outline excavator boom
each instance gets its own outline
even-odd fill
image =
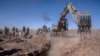
[[[80,12],[77,10],[76,9],[73,5],[72,3],[68,3],[66,7],[64,9],[59,18],[58,24],[56,29],[57,31],[61,31],[63,29],[64,30],[68,30],[68,20],[65,18],[68,13],[70,12],[72,14],[73,18],[73,20],[76,24],[78,28],[78,31],[79,33],[84,32],[90,32],[91,30],[91,15],[88,13],[84,12]]]

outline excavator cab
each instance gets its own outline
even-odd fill
[[[68,23],[67,19],[60,19],[62,20],[58,21],[58,30],[61,31],[62,29],[66,31],[67,29],[68,31]]]

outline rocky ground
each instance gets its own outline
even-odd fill
[[[100,30],[92,30],[91,34],[77,34],[77,31],[75,30],[70,30],[67,32],[65,37],[60,37],[62,36],[56,37],[50,37],[50,33],[45,33],[38,35],[36,35],[36,31],[31,30],[33,31],[29,32],[32,34],[32,38],[30,39],[26,39],[22,36],[24,35],[22,35],[18,37],[14,37],[10,36],[0,35],[0,56],[8,56],[6,55],[11,56],[100,56]]]

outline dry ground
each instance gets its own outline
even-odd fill
[[[11,39],[6,40],[3,44],[0,42],[0,46],[4,48],[4,49],[5,50],[1,51],[0,52],[2,52],[6,50],[10,50],[14,48],[17,49],[22,49],[26,51],[23,53],[28,53],[33,51],[34,50],[39,50],[41,53],[41,51],[45,46],[45,49],[48,49],[48,47],[44,45],[49,43],[51,46],[49,49],[49,51],[48,51],[46,56],[100,56],[100,30],[92,30],[91,34],[77,34],[77,31],[75,30],[70,30],[65,34],[68,36],[64,37],[59,36],[61,37],[50,37],[50,33],[46,33],[38,35],[36,35],[36,31],[31,30],[33,31],[29,32],[33,35],[32,39],[24,39],[23,36],[17,37],[16,36],[14,41],[14,37],[11,41]],[[16,38],[18,38],[22,40],[24,41],[16,43]],[[13,54],[11,54],[14,56],[17,56]],[[6,41],[7,41],[9,42],[6,43]],[[39,55],[42,56],[44,55]]]

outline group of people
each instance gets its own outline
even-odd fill
[[[17,36],[18,36],[22,33],[17,29],[19,28],[14,27],[10,30],[7,26],[4,28],[4,35]],[[12,32],[12,33],[11,34],[11,32]]]
[[[33,36],[29,33],[30,29],[25,27],[24,25],[22,31],[20,30],[17,29],[19,28],[14,27],[10,30],[7,26],[4,28],[4,35],[6,35],[10,36],[8,35],[13,36],[19,36],[23,33],[24,33],[24,37],[27,38],[28,38],[32,37]],[[11,34],[11,32],[12,32],[12,33]]]

